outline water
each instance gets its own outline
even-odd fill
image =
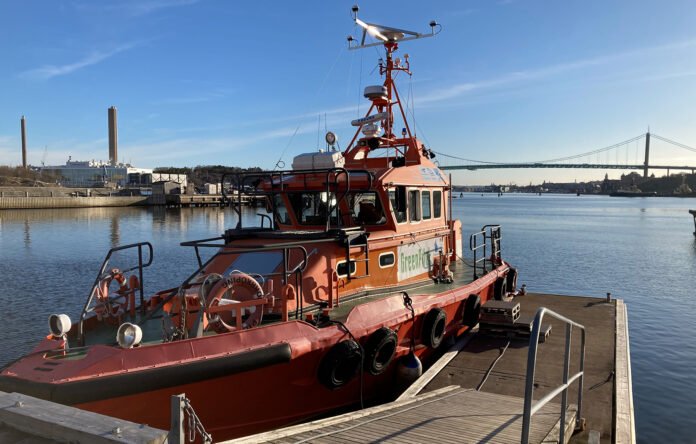
[[[696,417],[696,403],[693,399],[696,376],[691,367],[696,357],[696,335],[691,328],[696,307],[696,243],[688,207],[696,208],[696,199],[646,198],[612,198],[601,196],[547,195],[506,195],[500,198],[495,195],[466,194],[464,198],[454,200],[454,216],[463,220],[465,234],[477,231],[485,224],[498,223],[503,226],[503,256],[520,270],[520,283],[526,283],[531,291],[567,294],[604,296],[608,291],[628,304],[638,442],[696,442],[691,433],[692,418]],[[113,246],[146,240],[153,244],[155,252],[154,264],[146,272],[146,292],[168,287],[186,278],[197,265],[193,249],[178,246],[181,241],[217,236],[237,222],[232,210],[215,208],[174,209],[142,208],[99,208],[89,209],[0,211],[0,333],[5,341],[0,353],[0,363],[5,363],[30,350],[40,334],[47,333],[46,319],[50,313],[63,312],[77,318],[106,251]],[[245,209],[245,221],[256,220],[256,209]],[[116,266],[132,261],[133,256],[116,257]]]

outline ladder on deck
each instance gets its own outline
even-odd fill
[[[362,229],[344,229],[344,239],[346,271],[346,279],[348,280],[364,278],[370,276],[369,267],[369,241],[368,243],[369,232]],[[361,258],[351,258],[350,250],[358,246],[361,250]],[[357,271],[357,263],[365,263],[365,273],[361,275],[354,275]],[[355,267],[355,272],[353,272],[353,267]]]

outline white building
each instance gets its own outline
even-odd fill
[[[125,187],[129,181],[129,174],[148,175],[152,175],[152,169],[136,168],[128,164],[119,164],[112,166],[107,162],[91,160],[92,161],[72,161],[70,158],[65,165],[57,166],[46,166],[41,169],[44,171],[50,172],[56,175],[61,185],[68,187],[101,187],[108,186]]]

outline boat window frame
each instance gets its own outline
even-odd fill
[[[425,221],[433,219],[432,214],[432,194],[430,190],[420,190],[421,198],[421,220]],[[426,194],[428,195],[427,218],[426,215],[424,201]]]
[[[345,278],[348,277],[348,274],[341,274],[339,271],[339,266],[346,263],[348,261],[344,260],[340,260],[342,261],[337,261],[336,264],[335,270],[337,274],[337,277],[341,278]],[[355,275],[357,271],[357,267],[356,260],[352,259],[350,259],[350,267],[349,265],[350,276],[354,276]]]
[[[395,185],[387,189],[387,198],[389,205],[390,210],[396,224],[399,225],[405,224],[409,222],[408,201],[408,188],[404,185]],[[398,220],[397,213],[394,208],[391,198],[390,193],[393,191],[396,197],[397,188],[401,188],[404,190],[405,200],[404,202],[405,206],[404,211],[404,219],[401,221]]]
[[[293,200],[295,196],[299,195],[302,200],[300,203],[303,203],[306,197],[302,195],[309,194],[315,195],[312,199],[317,196],[321,200],[321,195],[326,193],[326,191],[318,190],[298,190],[296,191],[288,191],[281,193],[284,197],[290,213],[295,219],[297,226],[324,226],[328,219],[332,225],[338,225],[338,221],[340,217],[340,209],[338,203],[332,207],[331,202],[332,198],[335,202],[338,197],[335,192],[331,192],[327,195],[327,199],[324,203],[327,209],[333,209],[334,215],[329,212],[324,216],[311,216],[323,219],[310,222],[302,222],[303,213],[305,209],[304,205],[298,209]],[[315,199],[311,203],[316,204]]]
[[[441,189],[440,189],[433,190],[432,195],[433,219],[440,219],[442,216],[443,211],[442,210],[443,205],[442,204],[443,193]],[[435,199],[435,194],[439,194],[439,199]],[[437,201],[439,205],[436,208],[435,202]],[[438,210],[437,212],[434,210]]]
[[[366,191],[351,191],[344,196],[344,200],[349,213],[352,226],[378,226],[386,224],[388,221],[388,217],[380,196],[379,192],[375,190],[368,190]],[[378,222],[370,223],[359,222],[357,219],[360,213],[360,210],[357,215],[354,212],[354,200],[351,205],[351,199],[354,199],[356,194],[370,194],[374,195],[376,204],[375,206],[375,210],[379,210],[381,217]]]
[[[273,193],[268,199],[271,203],[271,211],[269,212],[271,216],[274,216],[276,225],[291,226],[295,225],[292,212],[292,206],[288,206],[289,200],[284,193]],[[280,215],[279,211],[280,207],[277,200],[279,200],[284,208],[287,215],[287,222],[280,222]]]
[[[421,191],[420,188],[408,188],[407,208],[408,218],[409,223],[414,224],[418,224],[422,222],[422,212],[420,206],[420,199],[421,199],[420,195]],[[415,198],[415,206],[414,210],[418,218],[413,220],[411,217],[412,213],[411,208],[412,199],[411,198],[413,194],[411,193],[417,193],[417,198]]]
[[[392,251],[387,251],[389,252],[380,253],[378,257],[378,264],[381,269],[392,268],[395,266],[396,262],[396,256],[394,252]],[[391,256],[393,261],[391,264],[383,265],[382,264],[382,257],[384,257],[385,256]]]

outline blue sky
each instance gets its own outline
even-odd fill
[[[352,135],[350,120],[366,110],[360,91],[365,85],[381,83],[375,69],[379,53],[374,49],[348,52],[345,37],[358,34],[349,15],[353,1],[272,1],[238,2],[209,0],[71,1],[30,1],[0,3],[0,164],[20,164],[19,117],[27,115],[30,164],[61,164],[67,159],[105,159],[107,155],[107,108],[113,104],[119,111],[119,152],[121,159],[143,167],[218,164],[272,168],[282,153],[288,166],[293,155],[317,149],[319,115],[326,116],[326,126],[338,134],[344,148]],[[433,38],[403,44],[400,53],[410,53],[413,79],[401,78],[401,95],[413,94],[419,136],[435,150],[466,158],[497,161],[541,160],[589,151],[641,134],[647,130],[695,147],[696,141],[696,5],[691,1],[576,1],[486,0],[426,2],[402,1],[361,2],[361,19],[427,33],[430,18],[443,24],[443,32]],[[604,171],[570,170],[513,170],[456,173],[455,183],[519,182],[603,178]],[[655,145],[656,163],[696,163],[696,154]],[[638,150],[631,147],[615,156],[634,159]]]

